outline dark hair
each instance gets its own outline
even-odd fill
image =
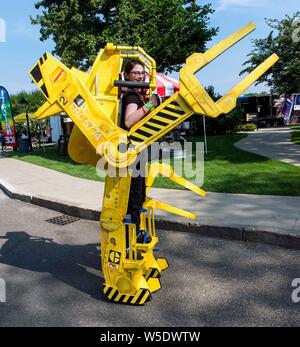
[[[135,65],[141,65],[144,69],[144,65],[138,60],[131,60],[127,62],[124,69],[124,72],[128,74],[129,73],[130,73],[132,69],[133,69]]]
[[[125,74],[129,74],[131,72],[135,65],[139,65],[143,67],[144,69],[144,65],[138,60],[131,60],[127,62],[124,68],[124,77],[126,81],[127,79]],[[147,94],[145,89],[141,89],[139,92],[139,96]],[[130,87],[129,89],[131,89]]]

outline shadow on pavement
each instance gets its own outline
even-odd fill
[[[55,278],[87,294],[96,299],[106,301],[105,297],[102,294],[102,288],[103,278],[97,273],[101,267],[100,260],[100,255],[97,248],[100,244],[72,245],[68,245],[55,243],[52,239],[29,235],[29,234],[23,231],[16,231],[12,232],[7,232],[5,236],[0,236],[0,239],[7,239],[0,250],[0,263],[1,263],[36,272],[50,273]]]

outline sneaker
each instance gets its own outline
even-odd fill
[[[152,241],[152,237],[147,233],[148,232],[144,230],[140,230],[137,235],[136,243],[137,241],[137,243],[141,243],[146,244],[151,242]]]

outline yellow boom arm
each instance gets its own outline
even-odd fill
[[[101,49],[90,71],[86,73],[74,68],[70,69],[48,53],[44,54],[29,72],[31,77],[44,94],[47,102],[35,113],[38,119],[65,112],[75,123],[70,139],[68,148],[70,157],[77,162],[95,165],[101,157],[116,169],[116,176],[106,178],[100,222],[101,230],[101,253],[102,269],[105,281],[103,291],[108,300],[135,305],[142,305],[151,299],[151,294],[161,288],[159,279],[161,272],[169,266],[165,258],[156,258],[152,251],[158,240],[154,220],[154,209],[159,209],[193,219],[197,216],[189,212],[147,197],[140,214],[141,220],[139,230],[146,230],[151,237],[150,242],[141,242],[137,237],[136,225],[126,216],[131,184],[130,165],[141,151],[153,143],[194,114],[198,114],[214,118],[221,114],[230,112],[236,105],[237,98],[252,84],[266,72],[279,58],[275,53],[271,56],[216,102],[212,100],[194,74],[255,29],[253,22],[243,28],[203,53],[195,53],[188,57],[185,65],[180,71],[180,90],[141,120],[127,132],[118,126],[120,109],[118,88],[123,59],[132,58],[140,60],[148,70],[150,78],[148,87],[150,97],[156,87],[156,62],[140,47],[118,46],[108,43],[105,48]],[[166,164],[152,163],[146,180],[147,194],[157,175],[167,176],[172,180],[204,198],[206,193],[200,188],[180,177]],[[121,169],[126,172],[121,175]]]

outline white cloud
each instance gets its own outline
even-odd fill
[[[259,7],[264,6],[270,1],[268,0],[219,0],[219,5],[216,10],[217,11],[222,11],[228,9],[234,9],[238,7],[240,8]]]

